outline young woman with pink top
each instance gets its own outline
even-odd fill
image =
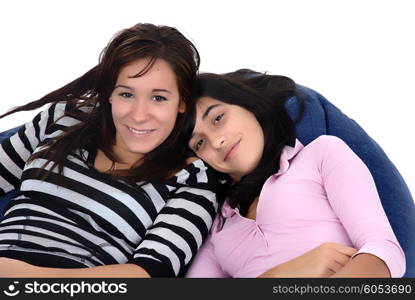
[[[405,273],[405,255],[391,227],[384,211],[373,179],[365,164],[340,138],[324,134],[305,146],[296,138],[295,124],[284,109],[285,101],[297,95],[297,85],[290,79],[282,76],[258,75],[255,80],[241,80],[233,73],[224,75],[210,74],[199,75],[197,110],[193,124],[188,124],[191,132],[188,144],[195,154],[215,169],[229,175],[233,180],[228,192],[228,196],[219,211],[208,238],[195,258],[187,272],[187,277],[400,277]]]

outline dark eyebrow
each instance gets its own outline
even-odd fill
[[[133,88],[125,85],[116,85],[114,89],[119,88],[125,88],[131,90],[133,90]]]
[[[209,106],[203,114],[202,116],[202,120],[204,121],[212,109],[213,109],[221,105],[222,104],[217,104]]]
[[[221,106],[221,104],[216,104],[209,106],[203,114],[202,117],[202,121],[204,121],[207,117],[211,111],[213,109],[219,106]],[[192,131],[191,137],[190,135],[189,141],[194,137],[194,133]]]
[[[125,88],[130,90],[134,90],[134,88],[124,85],[120,84],[121,85],[116,85],[114,89],[119,88]],[[152,90],[153,94],[155,92],[164,92],[172,94],[171,93],[169,90],[165,89],[154,89]]]
[[[169,90],[163,89],[154,89],[151,91],[156,92],[162,92],[171,93]]]

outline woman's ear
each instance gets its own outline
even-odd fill
[[[180,100],[178,112],[180,113],[184,113],[186,110],[186,103],[182,100]]]

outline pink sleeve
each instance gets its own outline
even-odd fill
[[[405,271],[405,258],[404,253],[395,236],[384,211],[373,179],[367,167],[353,151],[339,138],[332,136],[322,136],[320,152],[321,172],[328,199],[333,209],[345,228],[353,244],[359,250],[355,255],[362,253],[369,253],[374,255],[383,260],[388,267],[392,277],[402,277]]]
[[[212,236],[210,233],[207,239],[202,246],[195,257],[188,270],[185,277],[208,278],[220,278],[229,277],[222,270],[218,262],[217,261],[214,253],[213,244],[211,241]]]

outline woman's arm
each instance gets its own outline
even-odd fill
[[[261,278],[283,278],[308,277],[306,278],[315,277],[330,277],[340,270],[347,264],[348,264],[352,255],[356,253],[356,249],[334,243],[325,243],[317,247],[294,259],[276,266],[270,269],[259,276]]]
[[[171,191],[165,205],[156,218],[152,226],[148,231],[144,239],[137,248],[130,262],[141,266],[150,272],[151,277],[182,276],[187,265],[193,258],[207,236],[218,208],[217,195],[222,186],[216,173],[201,160],[196,160],[178,173],[173,179],[172,185],[176,185],[176,189]]]
[[[52,105],[47,109],[37,114],[33,119],[22,126],[15,133],[1,141],[0,148],[0,195],[4,194],[17,188],[20,184],[20,179],[24,168],[27,161],[39,144],[44,140],[46,128],[58,118],[62,117],[65,112],[65,104],[62,102],[57,104]]]
[[[300,278],[323,277],[330,277],[343,268],[350,260],[352,255],[356,253],[356,249],[338,244],[334,243],[325,243],[317,247],[296,258],[276,266],[259,275],[258,278]],[[204,244],[197,254],[185,277],[204,278],[218,278],[229,277],[222,269],[216,259],[213,246],[210,235]],[[216,224],[212,225],[214,229]]]
[[[387,266],[381,259],[374,255],[365,253],[362,253],[357,255],[349,261],[346,265],[331,276],[330,277],[344,278],[347,277],[392,277]]]
[[[96,278],[148,278],[151,276],[142,268],[134,264],[121,264],[101,266],[86,268],[65,269],[59,268],[38,267],[18,260],[6,258],[0,258],[0,277],[8,277],[12,278],[15,277],[44,278],[89,278],[87,277]]]
[[[372,177],[366,166],[359,158],[341,139],[330,136],[320,137],[319,146],[320,164],[322,179],[329,203],[347,232],[353,244],[359,250],[349,262],[335,276],[348,277],[401,277],[405,271],[405,259],[403,251],[394,234],[383,209]]]
[[[208,237],[198,252],[190,266],[187,271],[185,277],[194,278],[221,278],[230,277],[222,269],[216,257],[213,244],[211,240],[212,236],[210,233]],[[218,218],[217,216],[212,226],[212,230],[216,230],[216,226],[218,225]]]

